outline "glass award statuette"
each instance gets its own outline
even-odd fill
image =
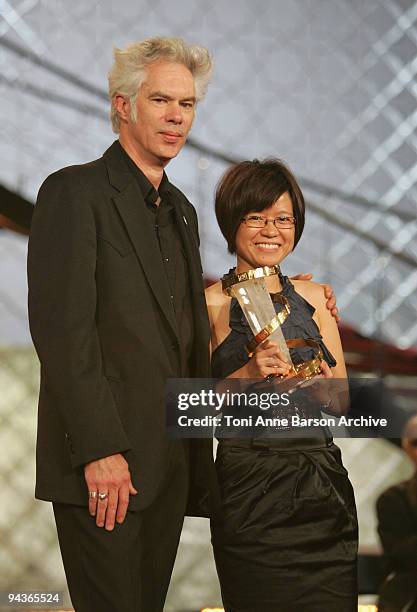
[[[272,341],[277,343],[280,350],[287,360],[291,367],[288,377],[296,377],[303,380],[307,380],[321,373],[321,363],[323,359],[323,355],[319,345],[315,340],[298,338],[286,341],[280,327],[290,313],[290,306],[287,299],[278,293],[271,295],[266,286],[265,278],[279,273],[279,266],[267,266],[259,268],[252,269],[242,273],[233,272],[222,278],[222,291],[231,297],[236,298],[248,322],[254,337],[247,346],[247,351],[251,358],[257,346],[268,338]],[[300,364],[294,365],[290,356],[289,348],[297,347],[309,347],[315,349],[316,353],[314,358]],[[273,301],[282,303],[282,309],[276,312]]]
[[[289,314],[290,310],[288,302],[283,296],[276,296],[282,298],[283,308],[276,314],[271,297],[266,287],[265,278],[278,273],[278,266],[267,266],[259,268],[252,269],[242,273],[231,273],[222,279],[222,289],[228,296],[236,298],[246,318],[254,336],[255,346],[267,339],[277,343],[280,350],[291,366],[293,365],[287,344],[281,329],[281,325]]]

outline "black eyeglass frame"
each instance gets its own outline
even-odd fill
[[[268,217],[264,217],[260,215],[248,215],[241,218],[241,223],[245,223],[246,226],[255,229],[261,229],[267,226],[268,222],[272,221],[276,229],[289,229],[295,227],[296,223],[296,219],[294,216],[286,215],[285,218],[293,220],[291,224],[281,225],[277,224],[277,220],[281,217],[279,216],[272,218]],[[263,226],[261,225],[248,225],[248,217],[250,220],[250,217],[258,217],[258,219],[262,219],[264,222]],[[285,215],[281,215],[282,218]]]

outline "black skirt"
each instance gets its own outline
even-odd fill
[[[229,440],[220,442],[216,462],[222,497],[222,516],[212,523],[212,540],[224,605],[226,612],[352,612],[357,610],[357,520],[353,490],[341,461],[340,449],[331,442],[292,439],[281,448],[253,448],[250,441]]]

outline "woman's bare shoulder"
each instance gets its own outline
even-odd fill
[[[225,296],[222,290],[222,284],[220,280],[206,288],[205,293],[206,301],[208,306],[216,307],[222,306],[227,300],[227,296]]]
[[[211,331],[211,339],[212,351],[216,348],[230,332],[229,321],[230,298],[222,292],[222,284],[220,280],[206,289],[205,293],[209,316]]]
[[[298,280],[293,280],[291,281],[294,286],[295,291],[300,294],[303,298],[316,308],[320,308],[325,305],[326,301],[323,288],[321,284],[312,281]]]

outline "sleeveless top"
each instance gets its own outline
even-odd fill
[[[212,377],[217,378],[224,378],[242,367],[250,360],[245,347],[254,336],[237,300],[232,298],[230,306],[230,312],[229,325],[231,330],[227,337],[216,347],[212,354]],[[281,327],[283,333],[286,340],[298,338],[311,339],[315,340],[321,348],[325,360],[331,368],[337,363],[324,343],[318,327],[312,317],[316,309],[296,292],[293,285],[287,276],[283,276],[280,271],[279,276],[282,288],[280,294],[287,298],[290,306],[290,313]],[[290,349],[291,358],[294,364],[312,359],[315,355],[314,349],[307,347],[297,347]],[[282,303],[274,302],[276,313],[282,309]],[[232,268],[228,274],[234,270]]]
[[[230,374],[244,366],[249,360],[245,345],[254,337],[237,300],[232,298],[230,308],[230,326],[231,330],[227,337],[217,346],[212,355],[212,377],[217,378],[225,378]],[[295,291],[294,287],[288,278],[279,272],[279,276],[282,288],[280,294],[286,297],[290,306],[290,313],[281,327],[286,340],[297,338],[312,339],[318,343],[322,351],[324,359],[331,368],[337,363],[324,343],[318,327],[312,317],[315,311],[314,307]],[[283,407],[282,405],[272,408],[267,415],[281,419],[290,419],[297,414],[300,418],[320,417],[320,407],[308,389],[298,388],[292,396],[291,405]],[[278,425],[268,426],[262,429],[256,427],[252,430],[229,427],[224,425],[222,420],[222,425],[216,431],[216,437],[220,438],[248,436],[259,437],[273,437],[288,434],[289,430],[293,429],[291,425]],[[297,347],[289,351],[294,364],[309,360],[315,357],[315,350],[309,347]],[[308,428],[298,427],[293,432],[306,437],[317,435],[330,437],[330,432],[327,427],[317,426]],[[273,302],[277,313],[282,308],[282,304],[278,302]],[[237,407],[233,406],[231,411],[237,415]],[[259,414],[259,409],[255,409],[252,414]],[[263,385],[261,390],[266,390]]]

